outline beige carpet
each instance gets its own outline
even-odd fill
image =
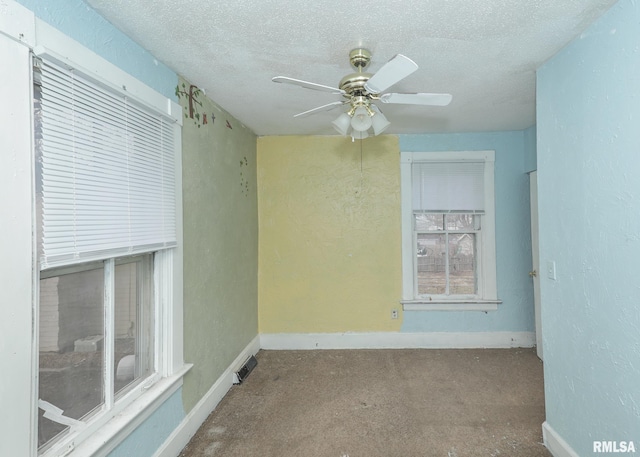
[[[534,349],[486,349],[482,350],[344,350],[322,351],[261,351],[257,356],[259,364],[242,385],[234,386],[183,451],[180,457],[238,456],[245,457],[389,457],[402,456],[481,457],[547,457],[552,456],[542,444],[541,425],[544,419],[543,369]]]

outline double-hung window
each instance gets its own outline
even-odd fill
[[[40,453],[53,456],[64,455],[85,443],[99,430],[104,434],[109,421],[126,413],[126,408],[150,394],[161,379],[176,376],[182,362],[173,358],[174,337],[172,317],[175,312],[173,288],[177,235],[179,185],[177,181],[180,139],[179,110],[159,95],[150,103],[87,71],[71,66],[67,60],[41,49],[33,63],[37,239],[39,272],[38,311],[38,351],[39,357],[37,445]],[[130,410],[141,411],[140,403]]]
[[[495,310],[498,303],[496,288],[494,208],[494,151],[453,151],[449,152],[402,152],[401,157],[403,251],[403,304],[405,310]]]

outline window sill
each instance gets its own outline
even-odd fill
[[[44,453],[41,457],[47,457],[51,455],[70,457],[77,456],[106,456],[122,442],[141,424],[146,420],[174,393],[181,387],[184,375],[192,368],[193,364],[186,364],[173,375],[161,379],[148,389],[146,393],[128,405],[120,412],[97,431],[76,446],[73,439],[64,443],[64,451],[60,454],[61,450],[53,448],[50,452]]]
[[[403,307],[403,311],[480,311],[485,312],[490,311],[494,311],[498,309],[497,305],[503,302],[500,300],[455,300],[433,299],[420,299],[416,300],[400,300]]]

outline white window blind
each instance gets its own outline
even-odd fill
[[[484,209],[484,162],[412,162],[412,199],[414,211],[431,212],[471,212],[482,213]]]
[[[131,100],[125,95],[103,86],[76,72],[43,60],[37,66],[41,69],[34,79],[41,82],[40,96],[41,115],[36,111],[36,118],[41,120],[37,130],[37,147],[41,160],[38,169],[38,189],[41,193],[40,269],[74,263],[151,251],[176,245],[174,134],[174,121]]]

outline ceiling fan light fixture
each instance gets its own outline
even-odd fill
[[[341,135],[346,136],[348,132],[349,128],[351,124],[351,117],[347,113],[343,113],[335,119],[332,123],[333,126]]]
[[[369,133],[365,130],[366,131],[361,131],[353,130],[350,135],[352,138],[352,140],[357,140],[355,139],[362,140],[366,138],[369,137]]]
[[[382,113],[382,112],[377,109],[374,109],[374,114],[371,119],[374,135],[378,135],[387,129],[390,123]]]
[[[372,125],[372,119],[371,112],[364,106],[358,106],[355,111],[351,120],[351,126],[355,131],[362,132],[366,132]]]

